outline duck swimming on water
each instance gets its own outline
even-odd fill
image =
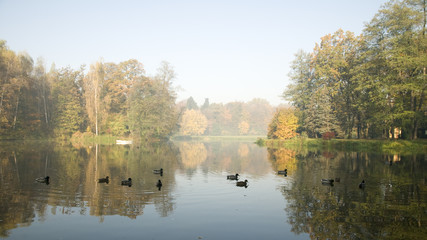
[[[248,182],[248,180],[244,180],[246,181],[242,181],[236,182],[236,186],[243,187],[245,187],[246,189]]]
[[[230,180],[238,180],[238,178],[239,174],[237,173],[234,175],[227,175],[227,179]]]
[[[44,177],[40,177],[35,180],[40,183],[44,183],[49,184],[50,177],[48,176]]]
[[[126,185],[130,187],[132,184],[132,179],[130,178],[127,179],[129,180],[122,180],[121,185]]]
[[[98,183],[107,183],[108,185],[109,181],[109,176],[104,177],[106,178],[102,178],[98,179]]]
[[[334,183],[334,179],[321,179],[322,184],[333,184]]]

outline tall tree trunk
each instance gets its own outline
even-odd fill
[[[16,125],[18,110],[19,105],[19,101],[20,91],[18,91],[18,93],[16,105],[14,118],[13,123],[13,127],[11,128],[15,129]]]
[[[426,29],[427,19],[427,15],[426,10],[427,12],[426,4],[427,4],[426,0],[423,0],[423,11],[424,15],[423,26],[423,31],[422,33],[424,37],[426,34]]]
[[[413,111],[414,113],[413,118],[412,116],[412,121],[410,133],[410,138],[412,141],[415,137],[416,139],[416,134],[417,130],[416,125],[416,97],[414,91],[410,91],[411,101],[410,111]]]
[[[47,106],[46,97],[46,82],[45,84],[46,79],[44,78],[46,78],[44,75],[43,80],[42,93],[44,109],[45,121],[46,125],[48,126],[49,123],[48,118]]]
[[[4,87],[3,85],[2,90],[0,101],[0,117],[2,112],[2,107],[4,92]]]
[[[47,126],[49,124],[48,120],[48,116],[47,109],[46,98],[44,94],[43,96],[44,108],[45,122]]]
[[[98,105],[97,94],[98,80],[97,83],[95,87],[95,126],[96,136],[98,136]],[[98,76],[97,77],[98,79]]]

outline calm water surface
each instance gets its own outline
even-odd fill
[[[0,237],[10,239],[87,239],[91,237],[109,239],[363,239],[427,239],[427,160],[425,155],[382,155],[373,153],[335,152],[261,148],[248,142],[177,142],[145,146],[79,146],[35,143],[25,144],[8,142],[0,144]],[[240,180],[249,180],[248,188],[236,186],[236,181],[226,179],[226,175],[240,173]],[[334,185],[322,185],[321,178],[340,178]],[[50,184],[39,183],[34,180],[42,176],[50,176]],[[132,186],[121,186],[121,181],[130,177],[134,180]],[[110,176],[110,183],[97,183],[97,179]],[[164,168],[164,175],[153,174],[152,169]],[[278,175],[277,171],[288,168],[288,176]],[[362,190],[358,186],[363,178],[367,185]],[[155,185],[159,179],[164,183],[160,189]]]

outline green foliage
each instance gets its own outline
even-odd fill
[[[189,110],[198,110],[199,108],[197,104],[193,98],[194,97],[191,97],[187,100],[186,107]]]
[[[175,128],[177,119],[177,115],[174,111],[174,106],[175,98],[168,90],[165,82],[158,80],[145,79],[135,85],[131,93],[130,100],[129,120],[131,133],[135,137],[148,139],[153,138],[167,138],[172,134]]]
[[[130,133],[127,121],[127,118],[121,114],[117,113],[110,113],[103,128],[106,134],[110,134],[114,136],[128,136]]]
[[[79,84],[83,77],[83,71],[74,71],[68,67],[62,69],[57,72],[56,79],[57,81],[53,83],[52,89],[53,113],[53,120],[55,127],[55,136],[70,136],[81,128],[83,123],[83,114],[82,97]]]
[[[257,138],[256,142],[255,143],[259,146],[264,147],[262,146],[266,146],[266,141],[262,138]]]
[[[53,66],[50,72],[46,73],[43,61],[39,59],[35,67],[32,59],[26,54],[16,54],[7,48],[5,41],[0,41],[0,131],[2,139],[11,138],[23,138],[43,135],[48,137],[52,132],[54,137],[69,138],[75,133],[74,138],[79,140],[78,133],[88,129],[84,135],[95,134],[103,134],[148,139],[169,137],[176,129],[178,117],[175,108],[176,95],[172,85],[172,81],[175,75],[171,66],[166,62],[162,63],[158,73],[155,77],[147,78],[142,63],[134,59],[129,60],[118,64],[98,62],[90,66],[88,73],[84,74],[84,69],[74,70],[69,67],[57,70]]]
[[[425,98],[427,87],[427,79],[426,70],[427,60],[425,56],[427,49],[426,24],[426,1],[410,0],[407,1],[391,1],[383,6],[370,23],[366,25],[363,35],[355,37],[353,33],[339,30],[322,38],[320,43],[316,44],[312,53],[298,52],[291,68],[290,78],[293,82],[283,94],[284,98],[288,99],[299,110],[298,115],[301,127],[300,131],[306,131],[312,137],[320,136],[323,132],[334,131],[338,137],[353,138],[393,138],[394,129],[402,130],[401,138],[416,139],[419,129],[427,129],[427,123],[424,113],[426,109]]]

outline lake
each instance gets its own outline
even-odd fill
[[[66,144],[5,142],[0,143],[0,237],[10,239],[252,239],[426,239],[427,233],[427,155],[387,155],[375,153],[327,151],[310,151],[306,149],[269,149],[257,146],[251,142],[191,142],[177,141],[146,146],[126,145],[105,145],[83,146]],[[248,179],[247,187],[236,186],[236,180],[227,180],[227,175],[239,173],[241,181]],[[37,182],[36,178],[50,176],[49,184]],[[121,181],[132,177],[132,186],[122,186]],[[336,179],[333,184],[322,184],[321,178]],[[109,176],[109,183],[98,183],[98,179]],[[154,174],[152,170],[164,168],[163,174]],[[287,176],[276,173],[287,168]],[[367,181],[363,188],[359,188],[359,183],[363,180]],[[163,183],[160,188],[155,185],[159,179]]]

